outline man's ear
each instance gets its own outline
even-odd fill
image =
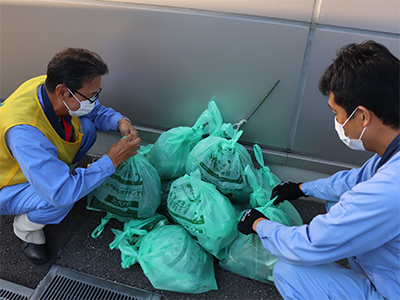
[[[363,127],[365,127],[369,125],[371,121],[372,117],[372,112],[365,107],[363,106],[359,106],[358,109],[363,113],[359,116],[363,119]]]
[[[55,89],[55,93],[58,99],[61,99],[59,100],[63,101],[68,97],[69,93],[69,91],[68,90],[64,84],[58,84]]]

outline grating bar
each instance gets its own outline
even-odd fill
[[[160,295],[132,287],[112,282],[90,275],[85,274],[58,266],[53,266],[51,268],[29,300],[52,300],[56,299],[71,300],[150,300],[162,300]]]
[[[53,279],[50,284],[43,296],[39,298],[40,300],[67,299],[83,300],[94,299],[102,299],[117,300],[121,299],[120,296],[127,296],[126,300],[138,300],[143,298],[133,297],[109,290],[102,287],[93,286],[93,285],[57,275]],[[89,288],[92,290],[91,294],[87,294],[86,292]]]
[[[17,293],[10,291],[1,289],[0,292],[0,300],[28,300],[29,298],[27,296],[21,295]]]
[[[28,300],[31,295],[35,292],[31,289],[11,282],[1,279],[0,280],[0,300]]]

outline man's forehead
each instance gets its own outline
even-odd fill
[[[331,92],[329,92],[328,106],[331,108],[333,108],[334,104],[335,106],[336,104],[334,100],[334,94]]]
[[[95,93],[99,90],[101,82],[101,77],[99,76],[93,79],[94,80],[86,81],[84,82],[82,88],[79,90],[84,90],[88,93],[96,94]]]

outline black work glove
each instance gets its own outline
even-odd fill
[[[252,208],[252,209],[247,210],[243,215],[240,220],[237,227],[240,232],[246,235],[250,234],[251,233],[257,233],[252,229],[253,224],[257,219],[261,218],[265,218],[267,219],[265,215],[264,215],[256,209]]]
[[[297,183],[285,181],[283,181],[273,189],[272,193],[271,198],[272,199],[278,196],[274,201],[274,205],[276,205],[286,200],[294,200],[299,198],[300,197],[307,197],[302,191],[300,188],[301,183]]]

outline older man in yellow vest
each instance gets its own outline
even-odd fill
[[[50,256],[46,243],[43,227],[48,224],[58,224],[68,213],[76,202],[98,186],[113,173],[119,164],[137,153],[141,141],[136,130],[127,118],[109,108],[102,106],[97,100],[101,91],[101,76],[108,74],[108,67],[98,54],[85,49],[75,48],[68,48],[56,54],[48,64],[47,75],[36,77],[25,82],[0,105],[0,215],[16,215],[14,221],[14,233],[22,242],[22,251],[28,259],[37,264],[44,263]],[[70,166],[80,160],[95,142],[98,131],[118,131],[126,138],[111,147],[107,154],[91,165],[87,169],[77,168],[71,173]]]

